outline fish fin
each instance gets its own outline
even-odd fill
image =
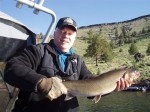
[[[67,94],[65,98],[65,101],[72,99],[74,96],[71,94]]]
[[[98,95],[94,97],[92,101],[95,101],[93,102],[98,103],[101,98],[101,95]]]

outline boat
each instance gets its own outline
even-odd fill
[[[13,18],[5,13],[0,11],[0,53],[0,106],[0,112],[11,112],[12,109],[17,98],[17,97],[19,90],[19,89],[12,86],[8,84],[4,81],[4,72],[5,66],[8,60],[12,57],[17,53],[19,52],[24,48],[30,45],[35,45],[36,43],[36,34],[30,29],[19,21],[14,18]],[[42,41],[42,43],[48,42],[47,41],[50,36],[50,34],[52,31],[56,22],[56,15],[52,10],[47,8],[43,6],[44,0],[38,0],[37,3],[32,0],[16,0],[17,4],[16,3],[16,7],[21,9],[23,5],[26,5],[30,7],[28,8],[34,8],[34,13],[37,14],[41,11],[52,16],[52,20],[46,33]]]
[[[139,87],[131,87],[133,86],[129,87],[124,91],[140,91],[142,89]]]

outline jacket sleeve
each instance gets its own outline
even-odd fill
[[[23,50],[23,52],[19,55],[15,57],[14,57],[7,62],[4,73],[4,80],[11,85],[23,90],[28,91],[32,91],[30,92],[37,91],[36,86],[38,81],[43,77],[42,75],[37,73],[36,71],[38,67],[39,63],[40,65],[41,56],[40,51],[39,53],[37,47],[33,45]]]
[[[84,79],[88,79],[94,77],[94,75],[90,72],[91,71],[87,69],[89,68],[87,68],[84,61],[82,59],[81,64],[81,68],[80,75],[79,79],[81,80]]]

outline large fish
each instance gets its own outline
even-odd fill
[[[133,69],[129,69],[125,68],[123,69],[113,70],[102,74],[95,77],[91,79],[83,80],[75,80],[67,81],[63,81],[63,83],[66,87],[68,92],[68,95],[66,95],[66,100],[68,100],[72,97],[70,96],[87,96],[85,97],[95,96],[94,100],[96,104],[99,100],[100,100],[101,96],[112,92],[116,89],[117,83],[120,79],[120,78],[124,78],[129,81],[132,82],[140,76],[140,73],[137,71]]]

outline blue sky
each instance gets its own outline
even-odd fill
[[[57,20],[62,17],[71,17],[77,21],[78,27],[90,25],[95,24],[118,22],[129,20],[140,16],[150,14],[150,0],[45,0],[44,4],[42,5],[52,10],[56,13],[57,19]],[[51,22],[51,16],[42,12],[41,12],[37,15],[36,16],[33,12],[33,8],[29,8],[25,5],[20,9],[16,8],[16,1],[14,0],[0,0],[0,11],[1,11],[9,15],[18,20],[24,24],[34,32],[37,33],[43,32],[41,33],[45,34]],[[36,3],[39,0],[35,0]]]

